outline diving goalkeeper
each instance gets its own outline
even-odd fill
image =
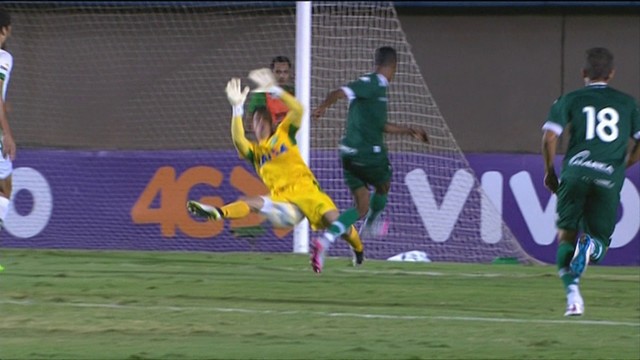
[[[280,216],[282,204],[294,204],[309,221],[313,230],[327,229],[339,218],[339,212],[333,201],[320,187],[314,175],[302,158],[297,145],[295,135],[300,127],[303,113],[303,108],[296,98],[278,86],[271,70],[267,68],[251,71],[249,77],[259,87],[253,92],[265,92],[282,100],[289,110],[286,116],[278,126],[273,124],[270,112],[264,107],[256,108],[252,115],[252,125],[257,142],[249,141],[245,136],[242,119],[245,101],[249,91],[248,86],[241,90],[240,79],[234,78],[229,81],[226,88],[227,97],[233,109],[231,132],[234,144],[240,156],[252,163],[257,173],[269,190],[269,196],[259,196],[243,198],[219,208],[194,201],[188,201],[187,208],[192,214],[214,220],[243,218],[252,212],[261,214],[269,219],[274,216]],[[342,236],[350,245],[354,253],[354,265],[360,265],[364,260],[363,246],[355,227],[351,226]],[[321,272],[323,267],[312,264],[314,271]]]

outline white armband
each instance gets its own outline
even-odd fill
[[[243,105],[235,105],[237,106],[233,106],[233,117],[239,116],[242,117],[244,113],[244,109]]]

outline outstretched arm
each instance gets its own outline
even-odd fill
[[[245,158],[249,157],[251,150],[251,144],[249,140],[245,137],[244,127],[242,119],[242,114],[237,114],[234,112],[231,129],[232,139],[237,151],[241,156]]]
[[[554,131],[546,130],[543,135],[542,142],[542,151],[544,163],[545,170],[544,181],[545,186],[553,193],[556,193],[559,183],[555,170],[553,162],[556,154],[558,136]]]
[[[313,120],[317,120],[324,115],[327,109],[339,100],[346,98],[347,96],[343,90],[340,88],[330,92],[322,103],[313,111],[312,116]]]
[[[401,125],[396,124],[387,122],[385,125],[384,130],[385,133],[393,134],[397,134],[410,135],[418,140],[423,142],[428,143],[429,141],[427,133],[423,129],[419,129]]]
[[[249,74],[249,78],[256,83],[257,87],[254,91],[259,93],[264,92],[268,92],[273,96],[282,100],[289,110],[286,116],[279,126],[292,126],[300,129],[303,112],[303,107],[297,99],[278,85],[272,71],[268,68],[252,70]]]
[[[241,91],[241,84],[239,78],[233,78],[227,83],[226,91],[228,99],[233,108],[233,112],[231,129],[232,139],[235,146],[238,152],[242,157],[247,158],[249,157],[251,150],[251,144],[247,138],[246,140],[242,118],[244,110],[243,106],[249,91],[249,87],[245,87],[245,89]]]
[[[289,110],[283,122],[286,126],[287,123],[299,129],[301,127],[301,123],[303,114],[303,108],[300,102],[291,94],[278,86],[277,86],[270,91],[274,96],[279,97]]]

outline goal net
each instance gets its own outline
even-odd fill
[[[241,236],[241,230],[260,223],[259,219],[221,224],[204,223],[189,217],[184,208],[186,198],[204,199],[215,205],[262,192],[252,168],[238,159],[230,139],[230,109],[223,90],[230,77],[245,77],[251,69],[268,66],[274,56],[285,55],[295,63],[295,2],[152,2],[4,2],[13,19],[13,34],[7,45],[15,60],[8,97],[11,125],[24,156],[15,166],[33,168],[45,177],[49,190],[27,177],[16,179],[18,187],[31,191],[32,196],[15,196],[14,222],[1,246],[221,251],[291,251],[291,233],[268,230]],[[384,45],[393,46],[399,53],[398,71],[389,89],[389,121],[426,128],[432,142],[425,146],[406,137],[386,136],[394,175],[384,217],[390,221],[390,233],[382,239],[364,239],[367,257],[383,259],[408,251],[425,251],[433,261],[487,262],[499,257],[512,257],[526,263],[529,259],[487,198],[438,109],[413,56],[392,3],[374,2],[313,2],[311,106],[317,106],[330,91],[372,70],[374,49]],[[353,205],[340,169],[337,146],[345,125],[347,103],[338,103],[311,127],[311,166],[323,187],[342,211]],[[41,192],[53,192],[53,204],[41,232],[27,237],[24,227],[32,226]],[[348,247],[341,241],[329,255],[348,256]]]
[[[389,88],[389,122],[425,128],[430,136],[430,144],[426,146],[406,136],[386,136],[394,174],[384,215],[390,222],[390,233],[381,239],[365,239],[367,252],[391,256],[399,250],[424,250],[429,258],[438,260],[484,262],[500,257],[514,257],[524,262],[529,258],[485,195],[433,98],[412,53],[395,10],[391,3],[341,2],[318,2],[314,4],[312,63],[312,104],[319,104],[328,91],[339,87],[373,69],[373,52],[379,46],[392,46],[397,50],[399,58],[397,72]],[[316,156],[312,157],[312,166],[324,186],[342,209],[352,206],[352,201],[338,170],[339,163],[335,147],[342,135],[347,114],[347,103],[334,105],[326,114],[323,121],[313,125],[311,141]]]

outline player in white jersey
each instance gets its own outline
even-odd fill
[[[12,162],[15,158],[16,152],[16,145],[14,141],[12,132],[9,125],[7,117],[6,98],[9,80],[13,64],[13,58],[11,54],[5,50],[5,44],[11,33],[11,22],[10,15],[5,9],[0,9],[0,87],[2,91],[0,98],[0,129],[1,133],[0,142],[1,153],[0,160],[0,225],[1,227],[8,212],[12,189],[12,175],[13,167]],[[0,272],[3,268],[0,264]]]

